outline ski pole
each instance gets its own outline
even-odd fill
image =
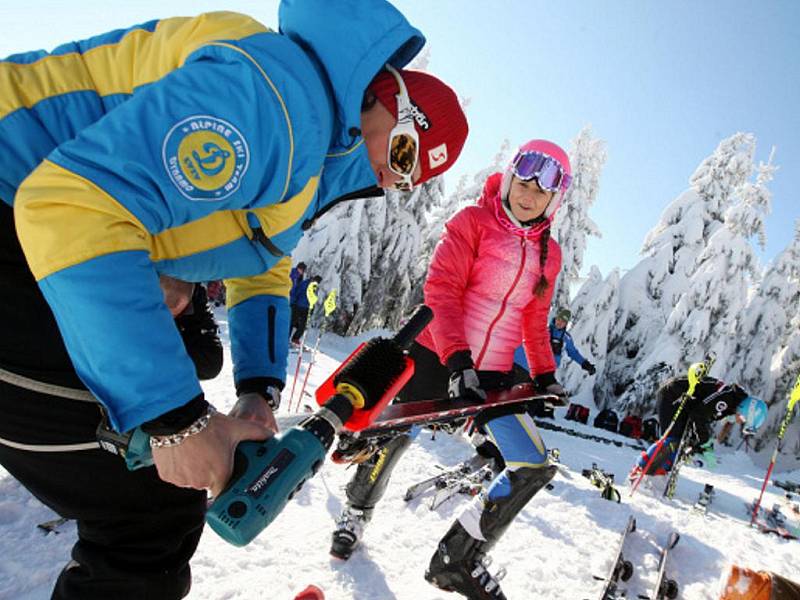
[[[656,443],[652,453],[640,475],[634,483],[629,494],[629,497],[633,495],[646,474],[647,474],[655,459],[659,454],[689,399],[693,399],[695,390],[697,385],[705,376],[714,364],[715,358],[714,354],[709,354],[704,361],[691,364],[688,369],[687,373],[688,381],[688,387],[687,391],[683,396],[681,402],[668,427]]]
[[[766,487],[777,459],[781,443],[793,414],[794,405],[800,400],[800,374],[791,392],[788,402],[786,412],[779,429],[775,448],[763,483],[761,489],[759,497],[754,506],[750,524],[751,526],[755,523],[763,496]]]
[[[319,331],[305,374],[298,398],[297,408],[298,412],[309,377],[312,368],[315,363],[315,359],[320,343],[320,341],[325,331],[329,316],[336,309],[336,290],[332,289],[328,294],[323,304],[325,316]]]
[[[294,375],[292,388],[289,400],[288,408],[291,413],[291,408],[298,376],[302,361],[308,327],[316,304],[318,299],[317,293],[318,285],[317,281],[311,281],[306,290],[306,296],[309,302],[309,311],[306,318],[306,322],[303,334],[300,341],[300,346],[298,350],[298,359]]]

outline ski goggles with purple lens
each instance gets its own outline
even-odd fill
[[[558,161],[550,156],[541,152],[529,151],[518,153],[514,159],[512,165],[513,174],[522,181],[528,181],[535,178],[542,189],[554,192],[560,189],[566,190],[571,182],[571,176],[566,174]]]

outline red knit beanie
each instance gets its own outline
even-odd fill
[[[459,156],[468,133],[468,124],[455,92],[446,84],[437,78],[427,73],[411,70],[399,70],[404,81],[414,110],[415,124],[420,140],[420,150],[419,161],[421,168],[421,176],[417,183],[422,183],[450,168]],[[392,74],[384,70],[375,77],[369,87],[383,106],[396,118],[398,85]]]

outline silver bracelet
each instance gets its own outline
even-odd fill
[[[151,448],[173,447],[181,444],[189,437],[198,434],[207,428],[211,418],[217,411],[212,405],[209,405],[205,414],[200,417],[193,422],[186,428],[174,434],[159,436],[151,436],[149,442]]]

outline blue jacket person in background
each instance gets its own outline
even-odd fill
[[[0,61],[0,258],[2,283],[20,297],[1,306],[0,320],[13,324],[0,351],[0,463],[46,505],[78,522],[79,538],[55,586],[53,598],[182,598],[190,587],[189,562],[202,530],[207,489],[217,496],[231,476],[233,451],[241,440],[262,440],[276,429],[273,416],[285,378],[288,342],[291,252],[313,220],[338,201],[381,195],[380,188],[409,188],[449,169],[461,151],[468,127],[455,93],[434,76],[402,69],[423,47],[425,37],[385,0],[283,0],[279,10],[279,33],[244,15],[222,12],[152,21],[46,51],[17,54]],[[229,415],[218,414],[207,401],[159,286],[160,274],[189,282],[225,279],[237,403]],[[152,436],[155,468],[128,472],[122,460],[98,449],[94,437],[101,409],[111,429],[124,433],[139,427]],[[390,86],[397,100],[393,110],[375,101],[373,86]]]
[[[565,350],[570,358],[576,362],[590,375],[594,375],[596,371],[594,364],[584,358],[574,344],[571,334],[566,331],[567,326],[572,314],[568,309],[560,308],[551,322],[549,326],[551,348],[557,367],[560,366],[563,351]],[[515,352],[515,364],[526,371],[528,367],[527,359],[521,345]],[[522,376],[519,381],[524,380]]]
[[[566,350],[567,355],[574,361],[578,363],[589,375],[594,375],[596,371],[595,367],[591,362],[584,358],[580,352],[574,344],[571,334],[565,330],[571,317],[571,312],[565,308],[560,308],[555,317],[549,326],[551,346],[556,365],[560,366],[563,351]]]
[[[308,295],[309,286],[316,286],[311,290],[316,293],[318,287],[322,280],[321,276],[315,275],[309,279],[296,282],[293,286],[290,293],[291,315],[290,331],[291,333],[291,342],[296,345],[300,344],[308,322],[309,314],[311,308]]]
[[[292,290],[296,286],[298,282],[303,281],[307,267],[306,263],[301,261],[296,266],[291,269],[290,274],[290,278],[292,286]]]

